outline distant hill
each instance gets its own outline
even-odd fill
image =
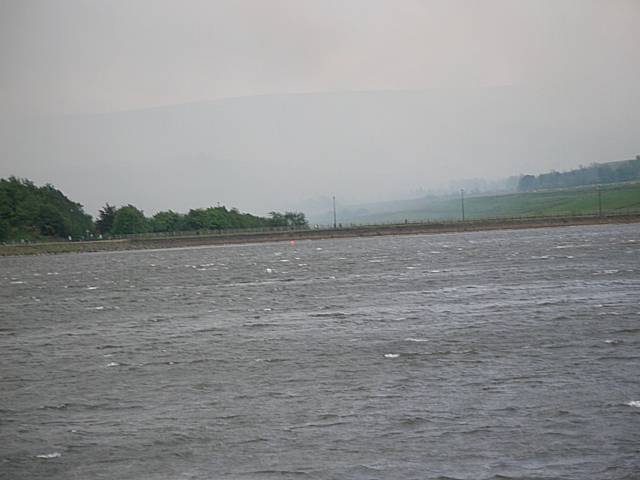
[[[132,203],[150,215],[168,209],[187,211],[195,205],[227,204],[264,216],[271,210],[310,210],[303,200],[324,196],[353,204],[397,198],[397,192],[433,191],[463,178],[497,178],[514,173],[566,169],[608,158],[621,158],[637,146],[640,135],[640,98],[617,107],[609,96],[606,101],[572,92],[508,87],[460,88],[413,91],[337,92],[247,97],[106,114],[27,118],[0,118],[0,176],[16,175],[63,186],[69,195],[81,199],[89,212],[95,215],[107,199],[117,204]],[[621,127],[618,109],[628,112]],[[476,186],[459,185],[468,192]]]
[[[564,172],[560,172],[554,171],[536,176],[530,175],[525,175],[520,178],[518,185],[518,191],[525,192],[541,189],[559,188],[622,182],[640,180],[640,154],[635,159],[613,162],[592,164],[588,167],[582,167]]]

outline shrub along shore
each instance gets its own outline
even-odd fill
[[[593,215],[577,216],[531,217],[493,219],[478,219],[462,221],[442,221],[422,223],[405,223],[385,225],[367,225],[330,229],[303,229],[279,231],[215,233],[196,235],[172,236],[149,236],[93,241],[66,241],[0,245],[0,256],[51,254],[156,249],[217,245],[340,238],[367,237],[389,235],[409,235],[516,229],[608,224],[640,223],[640,214],[610,214],[601,216]]]

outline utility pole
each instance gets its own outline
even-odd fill
[[[333,201],[333,228],[335,229],[337,228],[336,213],[336,209],[335,196],[332,197]]]
[[[598,205],[599,217],[602,217],[602,193],[601,188],[599,185],[597,189],[598,193]]]
[[[464,189],[462,189],[460,190],[461,196],[461,205],[462,221],[465,221],[465,217],[464,198]]]

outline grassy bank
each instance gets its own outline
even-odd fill
[[[7,245],[0,245],[0,256],[70,253],[173,248],[200,246],[301,240],[396,235],[429,234],[506,229],[536,228],[615,223],[640,223],[640,214],[616,215],[611,214],[602,216],[593,215],[581,216],[550,216],[540,217],[536,216],[492,219],[471,219],[464,221],[438,221],[414,223],[409,222],[396,224],[359,226],[334,229],[317,229],[269,232],[238,233],[165,237],[152,237],[80,242],[55,242]]]
[[[465,218],[472,219],[530,216],[569,216],[598,214],[601,208],[604,214],[640,213],[640,182],[606,185],[600,186],[600,192],[594,186],[496,195],[465,195]],[[395,222],[447,219],[457,219],[461,217],[461,196],[446,197],[428,198],[391,204],[387,207],[380,205],[381,209],[372,208],[370,211],[348,216],[345,221],[357,223]]]

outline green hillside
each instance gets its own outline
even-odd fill
[[[599,210],[598,190],[595,186],[497,195],[465,196],[464,202],[466,219],[481,218],[532,216],[569,215],[597,214]],[[461,201],[460,196],[426,199],[422,201],[420,206],[395,211],[377,212],[370,211],[366,213],[361,210],[359,215],[347,216],[342,217],[342,222],[365,223],[415,221],[443,219],[461,219]],[[640,212],[640,182],[608,185],[601,187],[601,201],[603,213],[621,213]]]

